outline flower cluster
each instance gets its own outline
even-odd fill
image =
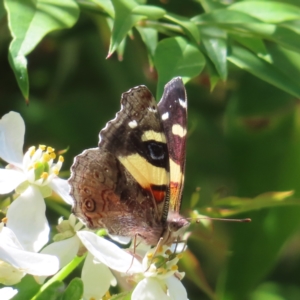
[[[6,216],[0,224],[0,283],[6,285],[13,285],[19,282],[27,274],[33,275],[38,283],[43,284],[47,277],[57,273],[60,269],[65,268],[80,256],[84,259],[81,277],[84,286],[83,299],[100,299],[109,293],[110,286],[116,285],[117,280],[132,291],[131,296],[132,300],[143,299],[187,299],[187,294],[181,282],[184,274],[178,272],[177,264],[181,254],[175,254],[166,246],[151,249],[143,247],[143,243],[133,249],[124,250],[88,229],[71,213],[68,220],[59,219],[57,229],[58,233],[53,238],[54,242],[45,246],[49,241],[50,228],[45,213],[46,207],[44,199],[54,192],[60,196],[67,204],[72,204],[67,181],[57,177],[64,161],[62,156],[56,157],[55,149],[41,145],[37,148],[31,146],[23,156],[23,148],[25,129],[24,121],[18,113],[10,112],[0,120],[0,157],[9,164],[4,169],[0,169],[0,194],[7,194],[15,191],[14,200],[8,208]],[[0,289],[0,299],[11,299],[18,291],[10,287]]]
[[[44,197],[50,196],[53,190],[59,195],[69,204],[73,203],[68,193],[68,186],[67,181],[57,177],[63,161],[61,156],[56,163],[54,162],[55,156],[54,149],[50,147],[41,146],[36,150],[32,146],[23,156],[23,148],[25,129],[24,121],[18,113],[10,112],[4,116],[0,121],[0,157],[9,164],[4,169],[0,169],[0,194],[6,194],[15,190],[16,194],[16,198],[8,208],[6,216],[3,220],[6,224],[1,223],[0,228],[0,283],[12,285],[17,283],[27,274],[31,274],[37,276],[47,276],[55,274],[59,269],[59,261],[57,257],[46,254],[38,253],[48,242],[50,229],[45,213],[46,208]]]

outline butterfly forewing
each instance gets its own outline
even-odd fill
[[[185,88],[181,78],[178,76],[165,85],[163,96],[158,104],[158,110],[161,116],[167,141],[169,154],[170,164],[170,210],[173,211],[179,212],[181,202],[184,179],[185,166],[186,146],[186,135],[187,131],[186,127],[187,121],[187,100]]]
[[[129,173],[140,185],[144,189],[151,193],[155,213],[154,217],[159,221],[166,220],[167,216],[165,212],[165,207],[169,205],[166,202],[170,176],[169,173],[169,160],[166,139],[160,117],[158,113],[156,103],[150,91],[144,86],[138,86],[123,94],[121,100],[122,109],[116,116],[116,118],[108,123],[106,127],[100,132],[100,137],[99,148],[114,154]]]

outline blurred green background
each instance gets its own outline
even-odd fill
[[[276,205],[271,200],[265,209],[254,205],[257,209],[233,216],[238,218],[251,217],[252,223],[236,223],[214,222],[212,228],[207,229],[200,224],[191,226],[192,234],[188,243],[190,249],[183,260],[181,270],[186,272],[184,283],[188,291],[189,299],[211,299],[215,296],[208,286],[218,295],[218,299],[281,300],[285,299],[292,300],[300,299],[300,187],[300,135],[299,100],[259,79],[229,64],[229,75],[226,82],[219,82],[211,93],[207,70],[186,85],[189,107],[186,179],[181,214],[188,216],[191,209],[191,198],[196,189],[200,186],[199,201],[192,209],[211,207],[216,197],[230,197],[248,198],[254,203],[254,197],[266,192],[295,191],[289,203]],[[67,178],[74,157],[85,149],[97,146],[99,130],[120,110],[120,95],[132,87],[142,84],[146,84],[155,96],[156,92],[157,73],[149,68],[146,49],[138,34],[134,30],[134,39],[128,39],[122,62],[115,54],[107,60],[110,35],[107,25],[94,15],[83,12],[74,28],[48,34],[27,58],[30,82],[30,103],[26,105],[8,62],[8,47],[11,39],[5,18],[0,22],[0,62],[1,70],[0,93],[0,116],[12,110],[19,112],[26,122],[25,151],[30,145],[47,144],[58,150],[69,148],[66,154],[62,174]],[[298,81],[300,77],[300,56],[294,52],[285,50],[268,41],[266,45],[275,60],[277,53],[281,53],[279,63],[286,64],[282,59],[283,55],[294,68],[290,70]],[[192,1],[187,1],[188,5],[178,0],[166,4],[155,1],[148,2],[189,17],[201,12],[199,5]],[[47,213],[54,224],[59,215],[50,209]]]

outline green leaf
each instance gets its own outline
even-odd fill
[[[295,81],[287,76],[278,69],[272,64],[266,62],[247,50],[237,46],[232,46],[232,53],[228,56],[228,60],[242,69],[243,69],[263,80],[275,86],[292,95],[296,97],[300,97],[300,85]]]
[[[204,10],[207,12],[220,8],[225,7],[225,5],[219,2],[212,0],[195,0],[200,3]]]
[[[59,281],[55,281],[50,285],[41,293],[34,299],[37,300],[57,300],[61,295],[63,291],[64,287],[64,283]]]
[[[192,19],[200,28],[210,26],[217,26],[230,32],[235,34],[239,34],[242,38],[246,37],[259,38],[264,38],[270,40],[290,49],[296,51],[300,52],[300,37],[294,30],[290,30],[282,26],[278,26],[273,24],[266,24],[257,19],[242,12],[232,10],[220,9],[209,13],[197,16]]]
[[[207,25],[211,25],[215,26],[219,24],[234,24],[255,23],[263,24],[261,21],[244,13],[232,10],[222,9],[218,9],[208,13],[203,14],[195,16],[191,20],[194,22],[198,25],[202,26]]]
[[[253,52],[259,57],[265,60],[270,63],[272,62],[272,59],[266,48],[264,43],[263,40],[257,38],[253,38],[243,37],[237,35],[231,34],[230,36],[235,40]]]
[[[203,35],[202,42],[204,47],[206,51],[206,53],[213,63],[219,75],[222,80],[226,80],[227,76],[227,41],[226,39],[218,38],[212,38],[204,36]]]
[[[199,31],[196,24],[187,18],[173,14],[169,13],[165,15],[164,18],[176,24],[180,25],[191,40],[198,44],[200,43],[200,36]]]
[[[74,278],[69,284],[65,291],[63,295],[62,300],[78,300],[82,298],[84,290],[84,288],[82,280],[79,278]]]
[[[279,69],[289,77],[292,78],[300,78],[300,53],[295,52],[282,47],[278,45],[276,46],[272,45],[268,45],[268,51],[270,54],[272,58],[272,60],[278,69]]]
[[[57,0],[39,0],[35,1],[27,0],[20,1],[10,0],[5,0],[4,2],[8,17],[9,28],[13,38],[9,48],[9,60],[16,77],[19,86],[25,99],[28,100],[29,96],[29,82],[27,70],[27,60],[25,56],[30,53],[46,34],[52,31],[65,28],[69,28],[73,26],[79,17],[79,10],[77,4],[72,0],[67,0],[63,1]]]
[[[141,36],[142,39],[146,46],[148,53],[148,57],[150,66],[153,67],[154,55],[157,46],[158,40],[158,33],[156,29],[139,26],[136,26],[136,28]]]
[[[115,16],[114,6],[113,5],[111,0],[91,0],[92,3],[94,3],[102,9],[112,18],[116,17]]]
[[[144,15],[136,15],[132,13],[133,9],[139,5],[133,0],[112,0],[114,6],[115,12],[115,18],[111,38],[108,56],[109,58],[117,48],[118,46],[126,36],[131,29],[137,22],[146,18]]]
[[[159,7],[148,5],[137,5],[139,6],[135,6],[132,11],[133,14],[143,15],[150,19],[155,19],[162,18],[166,13],[167,12],[163,9]]]
[[[159,42],[157,48],[155,52],[154,61],[155,66],[158,72],[158,85],[157,90],[156,99],[160,99],[163,92],[164,85],[170,80],[174,77],[178,76],[182,77],[184,82],[186,82],[190,79],[200,74],[205,64],[205,59],[203,55],[198,48],[193,45],[188,43],[184,38],[180,37],[174,37],[170,38],[166,38]]]
[[[213,91],[216,85],[220,80],[222,78],[220,78],[218,73],[215,67],[215,66],[207,56],[206,58],[206,67],[209,75],[210,87],[210,91]]]
[[[18,290],[18,292],[13,298],[13,300],[19,300],[30,299],[37,293],[40,288],[40,286],[31,275],[26,275],[26,276],[22,278],[21,282],[17,283],[19,284],[14,285],[14,288]]]
[[[133,0],[112,0],[114,6],[115,12],[115,18],[110,44],[108,56],[109,57],[111,56],[128,33],[136,23],[144,19],[151,18],[158,18],[164,15],[165,11],[157,7],[151,6],[140,5]]]
[[[291,20],[300,19],[300,8],[296,6],[289,4],[272,1],[244,1],[236,3],[229,6],[228,9],[239,11],[247,14],[259,19],[260,20],[267,23],[278,23]]]
[[[265,208],[270,208],[270,207],[294,205],[300,206],[299,199],[290,198],[294,193],[294,191],[286,191],[282,192],[269,192],[261,194],[254,198],[242,198],[233,196],[219,199],[214,199],[214,205],[217,209],[213,209],[213,216],[223,217],[227,217],[242,213],[248,212]],[[201,209],[201,213],[208,214],[208,212],[204,210],[203,212]]]
[[[280,26],[288,29],[295,32],[295,33],[300,34],[300,20],[295,20],[286,22],[280,24]]]

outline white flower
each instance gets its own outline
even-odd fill
[[[123,276],[131,276],[131,281],[135,281],[138,282],[132,294],[131,299],[134,300],[149,300],[153,299],[183,300],[188,299],[186,291],[180,280],[182,279],[184,274],[177,271],[177,264],[180,255],[175,254],[166,246],[155,248],[147,252],[143,259],[142,263],[131,255],[114,244],[102,238],[91,232],[85,231],[80,231],[77,234],[89,252],[93,254],[95,258],[110,268],[123,274]]]
[[[18,292],[19,291],[10,287],[5,287],[0,289],[0,299],[5,300],[9,300],[13,298]]]
[[[78,231],[84,226],[81,222],[76,223],[76,218],[72,213],[68,220],[59,219],[59,225],[57,226],[59,233],[54,238],[55,242],[45,247],[40,253],[45,253],[55,255],[59,258],[61,268],[65,266],[75,258],[77,254],[81,252],[82,244],[78,236],[82,231]],[[84,300],[95,299],[101,299],[109,289],[110,285],[116,285],[116,281],[108,267],[104,264],[95,260],[93,255],[89,252],[84,262],[81,276],[84,286],[84,293],[83,298]],[[40,284],[45,278],[39,278]],[[101,281],[99,285],[99,278],[101,278]]]
[[[52,275],[58,271],[59,267],[59,263],[58,259],[54,256],[49,255],[45,254],[36,253],[24,250],[13,231],[6,227],[5,228],[3,223],[0,223],[0,283],[7,285],[10,285],[18,283],[26,273],[37,276],[47,276]]]
[[[57,163],[54,163],[55,156],[54,149],[50,147],[41,146],[36,150],[31,146],[23,157],[23,148],[25,129],[24,121],[18,113],[14,112],[10,112],[2,117],[0,121],[0,157],[8,163],[5,169],[0,169],[0,194],[6,194],[14,190],[21,195],[9,206],[7,213],[7,226],[13,230],[22,245],[26,250],[38,252],[47,242],[49,237],[49,226],[45,214],[45,208],[44,197],[50,196],[53,190],[65,200],[68,204],[72,204],[72,200],[68,193],[69,188],[66,180],[61,179],[57,177],[59,171],[62,165],[63,157],[59,158]]]

